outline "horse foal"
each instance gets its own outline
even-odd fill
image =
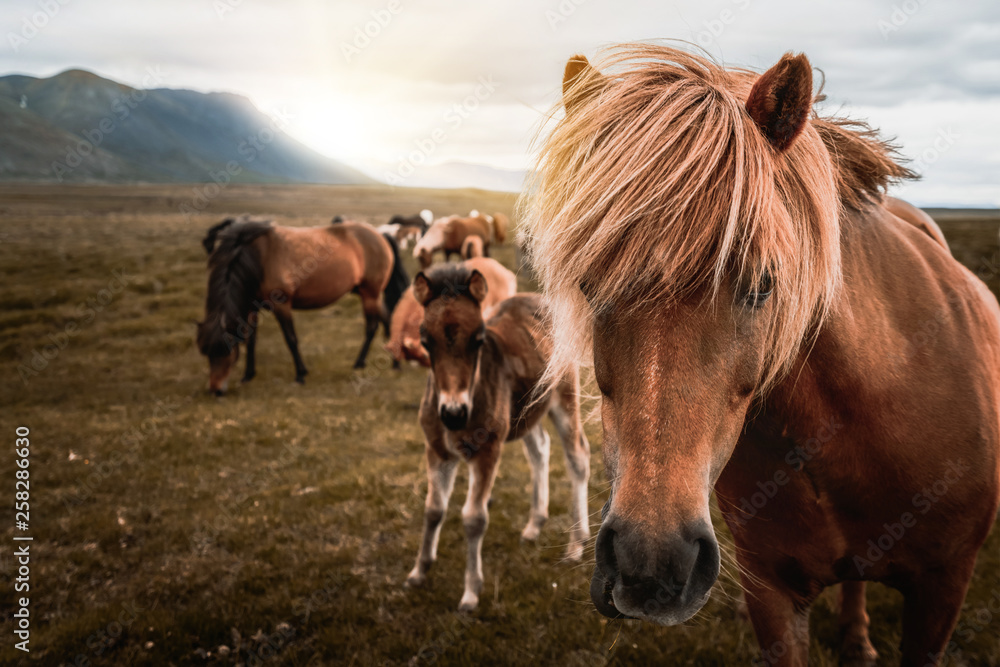
[[[534,541],[548,517],[548,468],[551,441],[541,421],[548,412],[563,442],[572,492],[570,504],[572,527],[566,558],[579,561],[590,530],[586,505],[589,470],[589,444],[582,430],[578,401],[578,377],[574,369],[545,390],[539,386],[552,349],[547,313],[537,295],[518,294],[502,302],[486,322],[480,305],[487,297],[487,281],[479,271],[457,264],[418,274],[413,283],[414,295],[426,311],[421,329],[422,343],[431,357],[431,368],[419,415],[426,440],[428,484],[423,535],[416,562],[406,581],[411,587],[423,584],[430,566],[435,561],[440,530],[452,491],[459,459],[469,466],[469,488],[462,515],[468,546],[465,590],[458,609],[469,612],[477,606],[483,582],[481,548],[488,521],[488,504],[504,441],[522,439],[532,472],[532,499],[530,516],[521,538]]]

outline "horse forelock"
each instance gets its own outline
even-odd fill
[[[220,356],[229,352],[235,342],[242,342],[248,315],[252,309],[263,274],[263,268],[259,252],[251,243],[271,229],[270,221],[245,218],[230,226],[220,237],[219,244],[210,256],[208,264],[209,277],[204,320],[198,324],[197,343],[201,352],[207,356]]]
[[[769,384],[789,365],[807,332],[821,320],[836,295],[841,280],[839,233],[841,204],[859,203],[866,188],[872,200],[888,180],[906,174],[891,160],[891,148],[863,132],[852,132],[841,120],[813,118],[792,146],[782,154],[772,149],[744,108],[757,74],[742,69],[725,69],[703,58],[665,46],[629,45],[612,52],[606,64],[613,69],[600,90],[561,120],[542,144],[530,199],[523,200],[524,241],[552,307],[556,335],[550,377],[579,361],[580,350],[591,350],[590,334],[595,311],[628,303],[641,308],[651,299],[668,304],[707,289],[713,299],[726,279],[756,284],[765,271],[773,274],[775,287],[769,325],[771,346],[763,384]],[[865,157],[869,173],[859,176],[848,169]],[[858,156],[843,156],[845,150],[858,151]]]

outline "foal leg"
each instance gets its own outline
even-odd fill
[[[841,584],[839,597],[840,601],[839,623],[841,636],[840,659],[841,665],[848,667],[875,667],[878,655],[869,639],[869,617],[866,611],[865,582],[855,581],[846,581]]]
[[[441,527],[453,489],[457,468],[457,458],[453,456],[448,459],[442,458],[429,446],[427,450],[428,468],[428,488],[425,504],[425,511],[423,533],[415,565],[409,574],[406,583],[410,586],[421,586],[426,580],[426,575],[437,556],[437,549]]]
[[[522,532],[522,539],[533,541],[537,539],[541,529],[548,519],[549,489],[549,479],[550,438],[540,422],[535,428],[525,433],[523,440],[525,454],[531,468],[532,488],[531,510],[528,521]]]
[[[278,310],[274,311],[282,330],[287,345],[292,355],[296,371],[296,382],[304,383],[304,379],[308,372],[301,358],[298,347],[298,343],[290,311]]]
[[[365,340],[357,358],[354,364],[354,369],[360,369],[365,367],[366,359],[372,341],[378,329],[382,314],[382,306],[381,301],[377,295],[373,297],[362,293],[361,295],[363,308],[365,319]]]
[[[248,320],[249,332],[247,340],[247,355],[245,373],[242,379],[243,384],[255,378],[255,348],[257,336],[257,329],[259,322],[259,314],[256,310],[248,314]]]
[[[952,569],[935,571],[923,574],[903,589],[904,597],[903,622],[901,648],[902,657],[900,665],[904,667],[920,667],[941,664],[945,647],[958,619],[972,573],[974,558],[969,563],[952,565]]]
[[[465,578],[465,590],[458,609],[464,612],[472,611],[477,607],[483,583],[481,549],[488,522],[488,504],[499,463],[501,439],[483,448],[469,463],[469,485],[467,498],[462,513],[467,542],[467,566]]]
[[[556,401],[550,409],[549,414],[559,434],[564,448],[571,487],[570,512],[572,524],[571,534],[566,554],[567,559],[577,561],[582,558],[584,546],[590,536],[588,507],[588,484],[590,469],[590,448],[589,443],[583,431],[579,415],[579,407],[576,388],[570,385],[561,388]]]

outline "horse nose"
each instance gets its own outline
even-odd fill
[[[464,403],[448,403],[441,406],[440,411],[440,417],[443,424],[450,430],[460,430],[466,426],[468,419],[468,406]]]
[[[612,519],[602,525],[595,547],[596,565],[590,593],[597,609],[606,616],[616,617],[624,615],[670,625],[686,621],[703,606],[719,573],[719,549],[711,526],[702,521],[683,527],[669,538],[654,539],[644,527]]]

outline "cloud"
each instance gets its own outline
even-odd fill
[[[449,108],[467,97],[484,75],[500,85],[443,143],[434,158],[528,166],[530,136],[558,98],[563,65],[572,53],[594,54],[600,47],[623,41],[672,38],[700,46],[721,62],[764,69],[789,50],[805,52],[826,77],[827,108],[867,118],[901,141],[904,152],[917,157],[928,149],[940,127],[952,127],[963,139],[927,169],[925,180],[904,190],[917,202],[1000,204],[1000,138],[993,126],[1000,98],[1000,4],[919,0],[819,2],[732,0],[615,3],[610,0],[493,0],[471,3],[455,0],[368,0],[357,2],[314,0],[167,0],[125,4],[108,0],[69,2],[16,54],[5,42],[0,50],[0,70],[48,76],[68,67],[83,67],[136,86],[149,66],[159,66],[166,74],[166,85],[206,91],[225,90],[247,95],[264,110],[283,107],[299,111],[289,132],[322,151],[357,164],[392,162],[438,124]],[[2,34],[13,33],[38,7],[35,0],[14,0],[5,14]]]

